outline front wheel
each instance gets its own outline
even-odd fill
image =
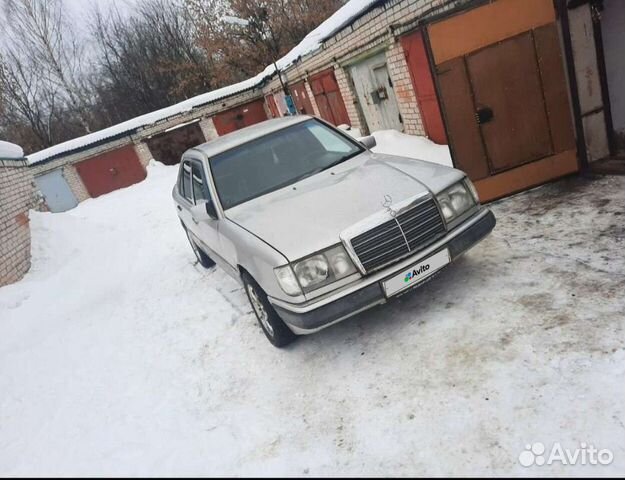
[[[268,340],[276,347],[281,348],[293,342],[297,337],[287,326],[279,316],[267,298],[267,296],[260,286],[254,280],[249,274],[243,273],[242,278],[247,296],[259,323]]]

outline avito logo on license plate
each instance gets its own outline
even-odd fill
[[[449,251],[445,249],[427,258],[415,265],[382,283],[387,296],[391,296],[423,280],[450,262]]]

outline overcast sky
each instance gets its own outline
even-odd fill
[[[119,12],[130,12],[134,5],[140,0],[62,0],[69,16],[76,22],[75,25],[85,25],[88,21],[90,13],[98,6],[103,13],[117,5]]]
[[[132,11],[134,5],[141,0],[62,0],[65,10],[68,22],[73,28],[78,35],[82,36],[86,35],[86,27],[90,14],[96,7],[100,8],[102,12],[106,12],[116,5],[121,13]],[[0,7],[0,23],[4,21],[4,9]],[[4,29],[0,29],[0,42],[4,33]],[[4,1],[0,0],[0,6]]]

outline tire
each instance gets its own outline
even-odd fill
[[[187,236],[188,240],[197,259],[200,264],[206,269],[212,268],[216,263],[207,255],[204,252],[194,241],[185,226],[184,228],[185,232]]]
[[[251,276],[243,271],[242,278],[246,294],[258,321],[265,335],[271,344],[278,348],[284,347],[296,340],[297,336],[293,333],[279,316],[267,298],[267,296],[263,290]]]

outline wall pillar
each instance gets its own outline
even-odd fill
[[[307,94],[310,100],[313,110],[314,115],[318,117],[322,116],[321,115],[312,90],[308,81],[307,79],[304,83],[306,91]]]
[[[141,141],[134,144],[134,148],[137,155],[143,168],[146,169],[149,162],[154,158],[146,142]]]
[[[351,80],[345,69],[341,67],[334,69],[334,72],[347,113],[352,127],[360,130],[363,135],[368,134],[368,130],[367,125],[361,112],[358,103],[358,99],[352,87]]]
[[[400,42],[395,42],[392,46],[386,53],[388,71],[393,83],[393,88],[397,100],[398,106],[403,122],[404,133],[408,134],[425,136],[425,131],[415,92],[413,89],[409,68],[405,58],[404,50]]]
[[[66,164],[63,168],[63,176],[66,180],[76,199],[79,203],[91,197],[90,196],[82,180],[73,164]]]
[[[0,287],[20,280],[30,268],[31,262],[31,239],[29,221],[29,209],[35,205],[35,189],[33,175],[25,160],[0,160]]]
[[[204,135],[206,141],[212,140],[218,137],[219,135],[214,124],[212,117],[203,118],[203,119],[198,123]]]

